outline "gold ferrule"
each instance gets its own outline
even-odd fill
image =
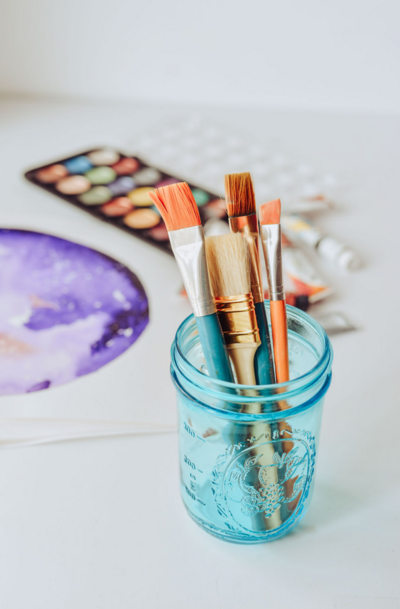
[[[262,285],[262,278],[259,251],[259,236],[257,216],[255,213],[247,216],[230,217],[229,222],[230,228],[233,233],[240,233],[247,242],[250,258],[251,280],[251,286],[254,302],[255,303],[264,302],[264,295]]]
[[[235,344],[260,344],[260,338],[255,311],[252,293],[240,295],[229,297],[215,297],[215,302],[218,316],[227,346]]]

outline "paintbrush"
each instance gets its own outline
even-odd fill
[[[289,363],[286,307],[282,268],[282,244],[280,220],[281,210],[280,198],[264,204],[260,207],[260,215],[261,235],[268,278],[272,334],[276,377],[277,383],[283,383],[289,381]]]
[[[280,221],[281,209],[281,201],[277,199],[264,204],[260,208],[261,241],[262,241],[268,280],[270,300],[271,321],[276,377],[278,383],[284,383],[290,380],[289,364],[288,334],[285,295],[283,283],[282,262],[282,242]],[[279,429],[279,434],[283,441],[283,450],[286,454],[290,453],[294,446],[291,440],[292,434],[291,426],[285,421],[280,421],[278,425]],[[286,505],[283,515],[285,519],[294,511],[300,498],[300,494],[294,501]],[[297,478],[286,480],[285,485],[286,496],[291,496]],[[280,410],[287,410],[290,406],[286,400],[282,400],[277,402]]]
[[[251,289],[253,297],[257,322],[260,334],[261,344],[255,355],[255,369],[257,384],[270,384],[275,383],[275,376],[270,337],[264,302],[264,294],[261,271],[259,251],[259,237],[254,190],[250,173],[246,172],[225,175],[225,189],[227,210],[231,232],[240,234],[245,240],[249,249],[250,263]]]
[[[256,379],[254,371],[254,360],[255,354],[261,343],[256,318],[250,280],[250,259],[246,242],[238,235],[231,233],[221,236],[207,237],[205,241],[210,280],[218,315],[229,354],[232,361],[238,383],[246,385],[256,385]]]
[[[200,340],[209,375],[219,380],[233,382],[233,377],[228,356],[210,286],[208,273],[203,230],[197,205],[190,189],[186,183],[179,183],[157,189],[149,195],[159,211],[166,225],[173,252],[180,270],[185,288],[195,316]]]
[[[238,384],[255,386],[256,382],[254,367],[254,357],[260,345],[260,341],[251,288],[250,267],[250,257],[246,240],[238,234],[232,233],[224,235],[206,238],[206,250],[210,279],[218,314],[224,334],[229,354],[232,360]],[[251,451],[245,453],[247,459],[251,456],[255,457],[257,465],[248,474],[247,480],[256,489],[260,485],[258,477],[259,468],[273,464],[274,450],[272,443],[265,442],[272,439],[270,424],[259,423],[246,426],[233,426],[233,440],[235,444],[244,440],[256,445]],[[278,509],[266,519],[263,514],[262,496],[257,511],[252,518],[253,526],[256,530],[268,530],[278,527],[281,523],[280,513]],[[241,412],[252,414],[259,414],[263,411],[260,403],[251,403],[242,408]],[[271,467],[271,484],[277,484],[278,476],[276,468]],[[246,388],[246,395],[258,395],[257,388]]]

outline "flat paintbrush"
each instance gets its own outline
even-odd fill
[[[248,249],[244,240],[238,235],[231,233],[221,236],[207,237],[205,241],[207,258],[211,284],[218,315],[229,354],[232,360],[238,383],[246,385],[256,385],[256,379],[254,371],[254,360],[255,354],[260,345],[259,331],[255,314],[253,299],[250,282],[250,262]]]
[[[233,378],[228,356],[210,287],[205,250],[204,236],[198,209],[190,188],[186,183],[179,183],[157,189],[149,194],[164,220],[169,234],[170,241],[196,321],[200,340],[209,375],[220,380],[232,382]]]
[[[250,173],[229,174],[225,175],[225,190],[227,210],[230,228],[233,233],[238,233],[246,242],[249,250],[250,264],[251,289],[253,297],[257,322],[260,334],[261,344],[255,355],[255,371],[257,384],[271,384],[275,382],[275,376],[270,337],[264,302],[264,294],[261,271],[259,251],[259,237],[254,190]]]
[[[206,238],[206,250],[211,283],[218,314],[224,334],[228,350],[233,363],[238,383],[253,386],[257,384],[254,370],[254,357],[260,345],[260,341],[251,288],[250,271],[250,258],[246,241],[238,234],[231,233],[226,235]],[[261,446],[255,446],[250,454],[257,458],[257,467],[250,472],[248,479],[255,487],[259,487],[258,468],[273,464],[274,450],[270,424],[257,423],[246,426],[234,426],[233,440],[235,444],[241,441],[261,442]],[[258,530],[274,529],[281,524],[280,511],[276,510],[270,517],[265,518],[261,510],[253,516],[253,526]],[[263,411],[260,403],[252,403],[242,407],[242,413],[259,414]],[[271,483],[275,485],[278,481],[277,469],[271,467]],[[246,388],[246,394],[257,396],[257,387]],[[251,456],[246,452],[246,458]]]

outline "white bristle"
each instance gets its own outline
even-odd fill
[[[224,235],[205,238],[208,268],[211,285],[214,296],[229,297],[251,293],[250,270],[250,261],[248,249],[245,239],[238,233],[231,233]]]

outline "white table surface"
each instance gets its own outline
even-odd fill
[[[84,440],[24,448],[2,448],[0,455],[0,606],[9,609],[127,609],[133,607],[223,608],[268,607],[390,609],[400,606],[399,547],[399,491],[397,427],[400,423],[398,352],[400,177],[399,171],[400,125],[399,118],[209,109],[203,111],[204,117],[226,129],[272,138],[295,157],[321,170],[336,173],[346,186],[339,201],[341,209],[319,218],[320,226],[351,244],[365,259],[365,268],[349,276],[326,271],[337,293],[319,309],[346,312],[360,330],[332,338],[335,354],[333,383],[326,400],[313,503],[299,527],[286,538],[270,544],[246,547],[224,543],[204,533],[187,517],[178,494],[177,434]],[[146,105],[84,104],[4,99],[0,103],[2,186],[0,225],[46,231],[95,247],[131,266],[142,281],[150,298],[151,325],[129,351],[98,372],[64,386],[24,396],[1,397],[0,417],[65,417],[175,424],[174,392],[169,379],[169,346],[178,324],[190,309],[176,295],[180,282],[173,259],[24,182],[20,173],[31,167],[95,145],[107,144],[126,149],[138,131],[163,116],[176,118],[187,109]]]

